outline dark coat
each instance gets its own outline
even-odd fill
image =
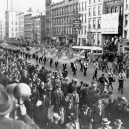
[[[58,124],[54,123],[52,123],[46,128],[49,129],[61,129],[61,128]]]
[[[27,124],[22,121],[16,120],[15,120],[8,118],[1,117],[0,120],[0,129],[39,129],[35,124],[31,123]]]

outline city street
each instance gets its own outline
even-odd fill
[[[70,65],[69,63],[67,67],[68,71],[68,76],[70,79],[74,79],[76,78],[78,81],[78,85],[80,81],[83,81],[87,83],[87,84],[91,84],[92,79],[93,75],[93,64],[90,64],[88,67],[87,74],[86,78],[83,74],[83,72],[80,72],[80,66],[78,65],[79,67],[77,71],[77,75],[76,77],[73,77],[73,73],[70,67]],[[120,93],[118,93],[118,77],[116,74],[115,77],[116,80],[117,81],[113,82],[113,89],[114,87],[113,94],[113,98],[117,98],[118,96],[124,96],[128,98],[129,101],[129,81],[127,78],[124,82],[124,93],[123,95]],[[53,67],[51,68],[49,64],[49,61],[48,61],[45,66],[47,68],[53,71],[55,71],[55,66],[53,61]],[[107,78],[107,73],[105,73],[100,70],[98,72],[98,79],[102,74],[103,72]],[[28,62],[33,64],[37,64],[37,63],[34,59],[30,59],[29,61],[28,59]],[[60,69],[62,70],[62,64],[60,61],[59,68]],[[44,66],[43,62],[39,64],[42,66]],[[111,68],[111,63],[108,63],[110,68]]]

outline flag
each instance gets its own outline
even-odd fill
[[[59,59],[63,56],[62,51],[58,52],[57,55],[58,59]]]
[[[65,53],[66,56],[70,54],[70,50],[68,48]]]

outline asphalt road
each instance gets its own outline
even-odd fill
[[[68,73],[68,77],[71,79],[75,79],[76,78],[78,80],[78,84],[80,81],[83,81],[87,83],[87,84],[91,84],[93,73],[93,64],[90,64],[88,67],[87,74],[86,78],[80,70],[80,66],[78,65],[79,67],[77,71],[77,75],[76,77],[73,77],[73,75],[72,71],[70,67],[70,64],[67,64]],[[118,77],[119,76],[115,75],[115,80],[117,81],[113,82],[113,89],[114,87],[113,92],[113,97],[116,98],[119,96],[124,96],[129,100],[129,81],[127,78],[124,82],[124,93],[123,95],[120,93],[118,93]],[[53,65],[54,66],[50,67],[49,62],[50,61],[48,61],[45,66],[47,68],[53,71],[55,71],[55,66],[53,61]],[[34,64],[38,64],[41,66],[44,66],[43,62],[39,64],[39,63],[37,63],[34,59],[30,59],[29,61],[28,59],[28,62]],[[107,73],[105,73],[100,70],[98,72],[98,79],[102,74],[103,72],[107,78]],[[62,70],[62,66],[63,62],[62,64],[60,61],[59,66],[58,68]],[[109,67],[111,67],[111,63],[108,63]]]

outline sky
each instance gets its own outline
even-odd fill
[[[12,1],[12,8],[14,9],[18,8],[19,9],[23,9],[21,10],[25,12],[28,8],[32,7],[33,12],[34,11],[38,10],[44,12],[45,12],[45,0],[13,0],[8,0],[9,6],[10,9],[11,7],[11,1]],[[7,0],[0,0],[0,19],[4,17],[5,10],[7,9]],[[58,2],[63,0],[52,0],[52,2]]]

